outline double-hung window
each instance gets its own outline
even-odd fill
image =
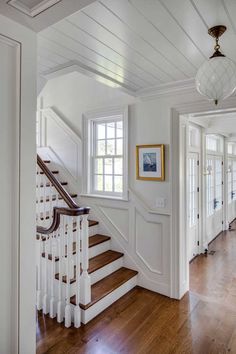
[[[89,114],[85,116],[85,120],[87,140],[86,154],[85,159],[87,160],[86,175],[87,182],[86,185],[86,193],[94,195],[120,198],[127,199],[127,164],[128,124],[127,109],[117,109],[112,111]]]

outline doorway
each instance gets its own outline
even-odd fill
[[[213,231],[207,235],[203,227],[206,223],[207,210],[207,196],[205,192],[202,197],[203,189],[206,193],[207,181],[212,185],[208,200],[213,200],[213,215],[211,215],[212,223],[215,222],[215,231],[219,231],[228,229],[229,224],[234,216],[236,200],[234,195],[233,178],[233,172],[232,153],[228,152],[229,143],[232,139],[236,142],[236,131],[233,135],[233,130],[236,125],[235,103],[229,99],[223,103],[221,109],[213,111],[210,103],[203,101],[201,103],[184,105],[172,110],[171,139],[172,137],[171,153],[172,187],[172,241],[171,248],[172,264],[171,274],[172,272],[171,293],[174,298],[181,298],[189,289],[189,260],[193,258],[195,254],[203,254],[208,247],[208,243],[213,239]],[[198,224],[190,225],[190,214],[186,218],[186,213],[198,213],[188,210],[190,186],[187,179],[190,172],[188,158],[196,157],[187,154],[197,152],[189,149],[189,136],[188,131],[190,123],[200,127],[201,133],[201,147],[205,149],[206,141],[206,135],[223,136],[223,155],[212,151],[204,155],[201,150],[199,157],[200,162],[199,169],[199,199],[191,204],[194,210],[194,203],[199,205],[199,219]],[[213,160],[214,170],[207,166],[206,158]],[[211,118],[215,120],[213,125],[209,124]],[[236,186],[236,163],[235,165],[235,188]],[[189,225],[193,226],[189,236]],[[197,249],[196,244],[199,240],[199,245]],[[196,196],[196,189],[193,191]],[[193,114],[189,112],[199,112]],[[223,123],[219,124],[220,119]],[[219,183],[220,178],[222,184]]]

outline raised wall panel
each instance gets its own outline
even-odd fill
[[[135,223],[135,241],[136,253],[143,262],[148,268],[151,272],[161,274],[163,273],[163,264],[162,260],[163,254],[163,227],[161,223],[155,222],[147,222],[141,214],[136,210]]]
[[[112,224],[122,237],[123,238],[127,241],[128,241],[129,233],[129,215],[127,210],[125,209],[114,208],[108,207],[110,208],[102,207],[101,210],[106,217]]]
[[[82,163],[82,144],[80,139],[62,120],[52,109],[47,109],[43,114],[44,119],[45,123],[45,146],[49,146],[59,159],[63,166],[77,182],[81,178]]]

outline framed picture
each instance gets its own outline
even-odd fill
[[[136,173],[137,179],[142,180],[148,180],[163,181],[165,178],[165,170],[164,151],[164,147],[163,143],[158,145],[140,145],[136,146]]]

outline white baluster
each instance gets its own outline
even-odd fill
[[[75,293],[76,299],[76,305],[74,311],[74,326],[77,328],[79,328],[81,324],[81,309],[79,305],[80,301],[80,242],[81,238],[80,225],[81,218],[79,215],[76,219],[76,235],[75,239],[76,245],[76,295]]]
[[[37,271],[37,284],[36,301],[36,305],[38,310],[41,310],[42,308],[42,268],[42,250],[43,246],[42,235],[38,235],[39,239],[35,242],[37,242],[37,256],[36,254],[37,259],[37,263],[36,267]]]
[[[37,189],[36,196],[37,200],[36,207],[37,219],[36,217],[37,223],[37,225],[41,225],[42,224],[41,221],[41,216],[40,212],[41,208],[40,207],[41,191],[41,176],[40,171],[41,171],[38,167],[37,172]]]
[[[36,221],[39,226],[40,215],[39,213],[40,211],[39,204],[38,202],[40,190],[39,181],[39,169],[37,166],[36,171]]]
[[[82,216],[81,230],[82,258],[82,273],[80,281],[81,287],[80,297],[81,301],[82,304],[85,305],[91,302],[91,279],[88,273],[89,261],[89,253],[88,255],[89,249],[89,243],[88,237],[89,239],[88,226],[88,216],[87,214]]]
[[[51,289],[50,308],[50,317],[53,318],[56,316],[56,305],[54,293],[54,289],[55,271],[55,261],[57,244],[56,241],[56,233],[54,232],[51,237],[51,258],[52,256],[51,263],[51,272],[50,283]]]
[[[65,316],[65,327],[67,327],[67,328],[71,326],[71,313],[70,294],[70,275],[71,258],[72,254],[71,249],[71,240],[73,240],[73,235],[72,224],[72,218],[67,217],[66,220],[67,228],[67,232],[66,241],[67,239],[66,246],[67,244],[66,251],[66,281],[66,297]]]
[[[57,208],[59,205],[59,198],[58,200],[59,196],[59,195],[55,187],[54,186],[54,191],[53,191],[55,194],[55,199],[54,204]]]
[[[49,219],[51,224],[53,217],[53,199],[52,201],[53,195],[53,187],[51,182],[49,180]]]
[[[49,237],[47,234],[45,242],[45,247],[44,251],[45,255],[45,259],[44,276],[44,289],[43,306],[43,312],[44,314],[48,314],[49,310],[49,304],[48,287],[48,259]]]
[[[64,231],[65,233],[64,226],[64,218],[61,218],[61,221],[59,230],[59,234],[57,234],[57,238],[59,255],[59,271],[58,290],[58,294],[57,313],[57,322],[61,323],[62,321],[63,323],[64,313],[63,309],[62,292],[62,283],[64,259],[64,251],[65,247],[64,242]]]
[[[38,201],[40,216],[40,224],[43,225],[44,225],[44,213],[42,212],[43,208],[43,206],[40,202],[41,198],[43,198],[43,192],[44,188],[43,185],[44,187],[43,180],[43,175],[41,174],[39,174],[39,180],[40,188]],[[41,219],[42,217],[42,221]]]
[[[46,204],[47,206],[46,199],[46,185],[47,181],[46,176],[45,174],[42,175],[43,191],[43,217],[46,222],[46,216],[47,212],[46,211]]]

